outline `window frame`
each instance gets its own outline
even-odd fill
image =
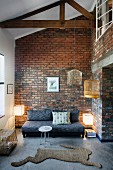
[[[0,58],[1,58],[1,56],[3,57],[3,63],[2,62],[3,66],[4,67],[0,67],[1,74],[0,81],[0,88],[4,89],[2,90],[4,91],[0,93],[3,95],[3,99],[1,99],[0,106],[1,104],[0,109],[1,109],[0,112],[0,118],[4,117],[5,115],[5,109],[4,111],[5,107],[4,106],[5,102],[4,104],[5,100],[5,80],[4,82],[5,78],[5,71],[4,62],[5,58],[4,60],[4,55],[0,53]],[[0,63],[2,60],[2,59],[1,59],[0,60],[1,60]],[[2,86],[4,87],[1,87]],[[2,114],[2,112],[3,112],[3,113]]]
[[[111,25],[113,22],[113,0],[111,1],[112,3],[111,10],[109,4],[109,0],[96,0],[96,41],[98,41]],[[111,20],[110,18],[111,16]]]

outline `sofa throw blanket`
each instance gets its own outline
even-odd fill
[[[92,152],[89,150],[85,148],[73,147],[74,146],[60,145],[66,148],[71,148],[67,150],[60,149],[62,150],[51,149],[47,149],[41,148],[37,149],[37,153],[36,153],[35,157],[28,156],[28,157],[21,161],[17,162],[12,162],[11,165],[15,167],[17,167],[23,165],[28,162],[31,162],[36,164],[41,162],[45,160],[50,158],[59,160],[69,162],[78,162],[85,165],[91,166],[95,166],[99,168],[102,168],[102,165],[99,163],[94,162],[90,162],[88,161],[89,157],[89,156]]]

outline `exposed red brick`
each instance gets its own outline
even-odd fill
[[[67,29],[63,30],[57,29],[47,29],[42,31],[41,31],[16,40],[16,46],[15,69],[16,70],[15,77],[15,104],[24,104],[28,109],[37,106],[40,108],[45,107],[61,109],[73,109],[77,106],[81,111],[85,107],[91,108],[91,100],[85,102],[83,94],[83,86],[84,80],[90,78],[91,74],[91,53],[92,55],[91,48],[91,31],[88,29],[76,29],[74,35],[74,29]],[[69,68],[75,68],[83,72],[83,81],[82,85],[76,85],[72,87],[67,87],[67,72]],[[60,91],[57,93],[51,93],[46,91],[47,86],[46,82],[46,78],[50,76],[60,76]]]

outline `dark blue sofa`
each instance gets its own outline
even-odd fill
[[[70,112],[70,124],[62,124],[54,125],[52,122],[53,118],[52,117],[52,110],[48,109],[44,109],[46,110],[31,110],[27,111],[27,121],[23,124],[22,129],[22,131],[23,137],[30,136],[40,136],[39,127],[44,126],[50,126],[52,127],[52,131],[49,132],[49,135],[53,137],[64,136],[80,136],[84,137],[84,127],[79,121],[79,110],[73,111]]]

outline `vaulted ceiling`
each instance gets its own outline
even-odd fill
[[[92,19],[92,15],[90,15],[90,12],[92,12],[95,6],[95,0],[51,0],[53,1],[47,0],[0,0],[0,21],[2,24],[0,26],[8,30],[12,35],[15,39],[17,39],[24,36],[40,30],[45,28],[49,28],[66,27],[66,28],[73,27],[73,21],[69,20],[72,19],[78,16],[83,15],[90,20]],[[75,27],[80,27],[80,26],[84,27],[91,23],[87,21],[87,22],[81,23],[79,25],[77,22]],[[11,20],[11,19],[16,19],[12,21]],[[21,16],[20,18],[18,17]],[[6,21],[9,20],[8,22]],[[67,22],[64,21],[66,20]]]

